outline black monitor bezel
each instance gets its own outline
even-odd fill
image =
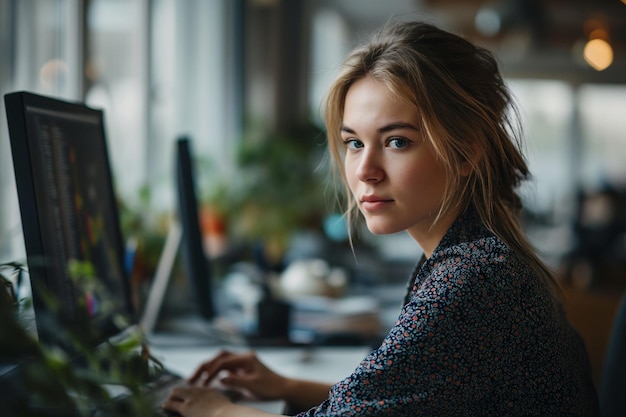
[[[194,155],[190,138],[186,136],[180,136],[176,142],[176,190],[178,218],[182,230],[181,245],[180,249],[187,276],[200,316],[207,320],[214,319],[216,315],[212,272],[210,260],[207,256],[204,247],[198,209],[198,203]]]
[[[113,237],[114,249],[121,264],[116,266],[122,279],[122,285],[124,296],[122,311],[118,312],[134,321],[135,314],[132,298],[129,278],[124,268],[124,247],[116,196],[115,194],[104,124],[104,112],[100,109],[93,108],[81,103],[40,95],[25,91],[18,91],[4,96],[18,197],[26,252],[32,292],[32,299],[36,318],[37,330],[40,341],[53,344],[62,343],[59,339],[59,335],[50,323],[49,307],[43,292],[53,290],[55,278],[50,275],[54,273],[41,262],[48,257],[43,240],[42,223],[40,208],[41,203],[38,194],[35,177],[38,167],[34,164],[32,152],[34,138],[29,129],[27,117],[28,107],[42,108],[65,113],[74,113],[99,118],[99,137],[93,140],[102,140],[101,149],[103,149],[102,161],[105,172],[102,173],[106,186],[100,191],[110,203],[110,216],[118,227],[108,231]],[[107,322],[97,324],[102,327],[94,343],[101,343],[119,331],[118,325],[107,319]]]

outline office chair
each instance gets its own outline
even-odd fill
[[[622,417],[626,416],[626,292],[622,297],[613,324],[603,370],[603,375],[599,395],[601,414],[604,417]]]

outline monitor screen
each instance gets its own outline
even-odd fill
[[[79,104],[24,92],[5,94],[5,102],[20,210],[39,339],[46,342],[58,342],[59,328],[54,324],[61,320],[62,327],[87,324],[96,344],[120,331],[114,320],[121,315],[129,317],[133,314],[129,284],[124,267],[124,251],[108,156],[102,111]],[[93,280],[85,279],[70,271],[72,260],[93,266]],[[50,296],[58,302],[58,308],[53,308],[54,304],[47,301]]]
[[[182,258],[192,293],[194,294],[199,314],[206,319],[213,319],[215,314],[212,287],[212,275],[209,260],[205,253],[198,212],[198,201],[196,192],[193,154],[190,138],[182,137],[177,140],[176,157],[176,168],[178,215],[179,222],[182,230],[181,251]]]

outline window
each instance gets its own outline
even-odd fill
[[[84,100],[92,106],[102,108],[106,111],[109,149],[117,191],[130,204],[136,204],[143,184],[152,189],[152,202],[159,211],[171,210],[173,202],[173,150],[176,137],[185,133],[191,137],[197,157],[213,160],[218,172],[229,170],[233,145],[238,138],[239,105],[237,101],[236,50],[239,46],[233,43],[237,19],[241,19],[240,1],[222,0],[211,1],[143,0],[43,0],[21,1],[0,0],[0,45],[6,53],[0,61],[0,94],[21,90],[73,100]],[[0,261],[25,257],[4,107],[0,113]]]
[[[309,106],[312,120],[322,125],[320,110],[327,89],[352,45],[347,24],[337,12],[325,9],[320,9],[313,15],[311,29],[310,67]]]
[[[105,110],[108,147],[117,190],[125,200],[131,199],[138,191],[145,178],[146,167],[147,109],[147,94],[148,86],[146,57],[148,53],[145,37],[147,22],[145,2],[129,0],[91,0],[87,14],[88,30],[88,42],[85,71],[87,80],[85,100],[88,104]]]
[[[573,148],[575,144],[571,134],[571,129],[574,106],[574,95],[570,85],[562,81],[542,80],[523,80],[518,79],[507,81],[517,102],[522,118],[525,151],[533,181],[524,185],[521,191],[526,206],[535,213],[552,215],[565,203],[571,203],[575,185],[575,178],[572,174]]]
[[[578,92],[578,97],[580,112],[581,133],[585,139],[582,151],[582,168],[583,186],[587,189],[597,189],[609,185],[623,187],[626,181],[626,139],[626,118],[624,114],[626,99],[626,87],[610,85],[582,85]]]
[[[35,0],[27,2],[19,1],[0,1],[0,43],[4,52],[0,65],[0,94],[18,90],[27,90],[42,94],[51,95],[69,99],[77,99],[80,82],[80,72],[77,66],[81,50],[78,17],[80,13],[77,0]],[[6,120],[6,115],[3,106],[0,115],[0,261],[20,259],[25,257],[21,227]]]

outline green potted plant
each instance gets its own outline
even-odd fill
[[[237,150],[237,160],[236,175],[223,181],[208,194],[207,202],[216,210],[224,220],[231,236],[245,240],[262,242],[268,255],[275,260],[279,259],[295,232],[310,229],[319,229],[329,208],[326,192],[326,168],[324,164],[324,141],[323,132],[314,125],[306,125],[257,137],[248,136],[242,140]]]
[[[62,343],[57,344],[44,344],[25,329],[19,317],[20,311],[30,303],[29,299],[17,299],[10,277],[23,272],[25,267],[19,263],[11,262],[0,265],[0,283],[3,289],[0,293],[0,320],[3,324],[0,333],[0,399],[4,416],[75,416],[90,415],[96,407],[105,415],[126,416],[151,416],[154,408],[142,395],[140,387],[149,370],[143,356],[136,354],[142,343],[141,338],[129,338],[118,344],[106,343],[96,350],[92,347],[88,329],[81,327],[69,327],[58,321],[52,321]],[[83,263],[70,263],[71,275],[77,285],[93,288],[98,285],[92,274],[92,267]],[[131,394],[125,402],[112,401],[111,395],[104,387],[106,383],[124,386]],[[78,367],[74,361],[76,352],[80,353],[84,361]],[[56,301],[51,296],[47,303],[54,310]]]

